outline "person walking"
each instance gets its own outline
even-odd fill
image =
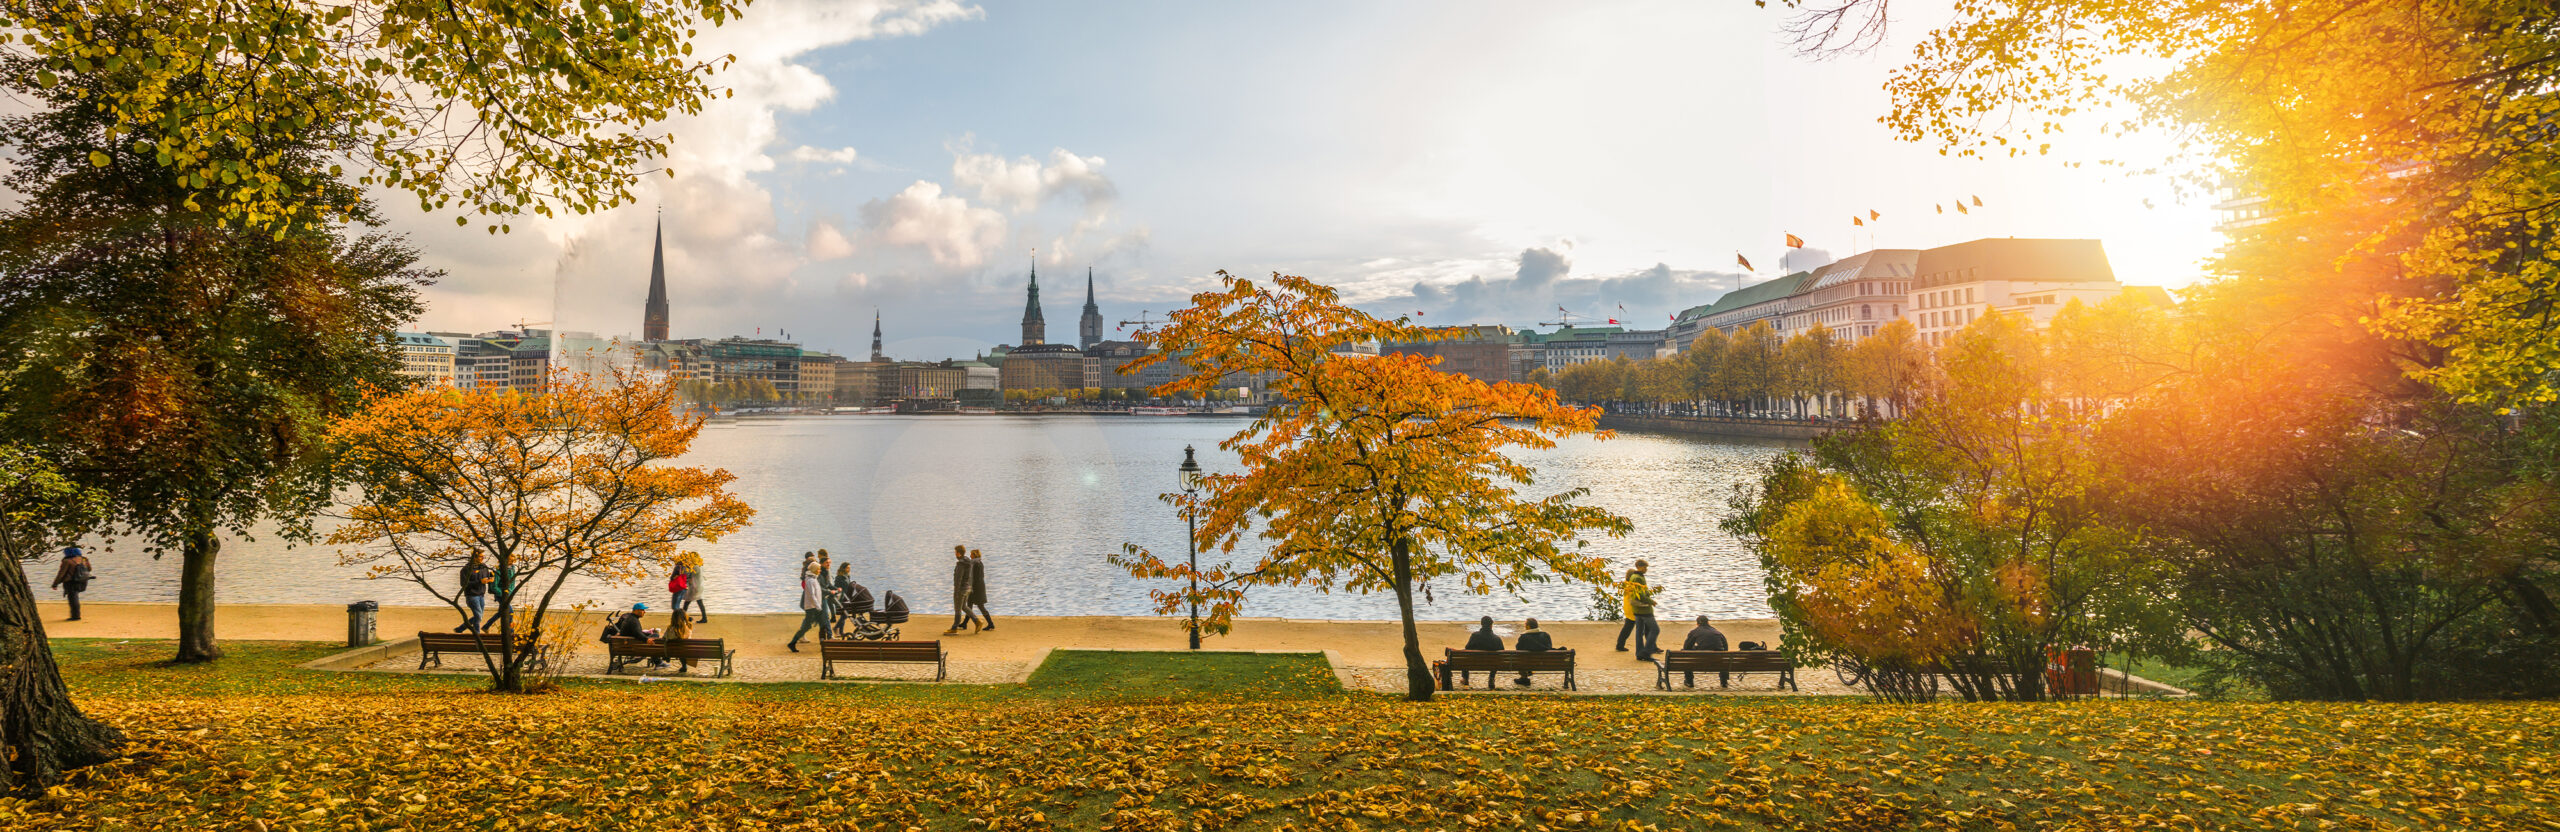
[[[675,618],[681,619],[685,617],[684,609],[692,587],[689,573],[685,564],[679,562],[674,565],[665,587],[670,595],[670,607]]]
[[[805,616],[798,630],[787,645],[791,652],[797,652],[797,645],[813,626],[820,630],[822,640],[825,636],[825,605],[822,596],[821,578],[812,559],[812,564],[801,572],[801,595],[800,604]]]
[[[945,635],[963,634],[975,622],[969,606],[973,585],[971,564],[965,545],[954,545],[955,564],[953,576],[954,584],[954,601],[955,619]]]
[[[1653,588],[1639,579],[1633,586],[1630,605],[1635,617],[1637,642],[1637,661],[1650,661],[1659,650],[1658,642],[1660,629],[1655,617],[1655,601]]]
[[[680,618],[686,615],[686,603],[691,604],[697,614],[695,624],[707,623],[707,607],[703,600],[703,584],[700,563],[686,563],[683,568],[688,587],[684,597],[684,603],[677,604],[673,614]]]
[[[820,586],[820,597],[826,621],[832,622],[836,613],[836,599],[828,584],[828,572],[832,557],[826,549],[822,548],[815,551],[815,567]],[[821,630],[822,638],[828,630],[823,626]]]
[[[982,631],[995,629],[991,613],[987,608],[988,598],[983,556],[980,550],[970,549],[971,586],[968,598],[972,612],[983,622]]]
[[[1620,584],[1621,608],[1623,624],[1617,638],[1616,652],[1628,652],[1627,642],[1638,626],[1634,609],[1634,598],[1637,594],[1634,587],[1642,584],[1649,564],[1644,560],[1638,558],[1634,567]]]
[[[454,628],[455,632],[477,632],[483,628],[487,593],[495,578],[494,572],[486,565],[485,556],[475,551],[470,562],[460,572],[460,593],[470,616],[460,625]]]
[[[63,591],[69,608],[69,622],[82,620],[82,610],[79,597],[87,588],[93,576],[91,561],[77,545],[65,547],[60,565],[51,585]]]

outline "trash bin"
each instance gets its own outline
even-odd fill
[[[368,646],[376,642],[376,617],[378,610],[378,602],[367,600],[349,604],[347,608],[348,616],[347,646],[351,648]]]

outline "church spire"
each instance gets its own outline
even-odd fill
[[[1093,349],[1102,339],[1102,317],[1096,301],[1092,269],[1088,267],[1088,292],[1079,323],[1079,346],[1084,349]]]
[[[1026,306],[1021,325],[1021,345],[1026,346],[1045,343],[1045,325],[1039,301],[1039,293],[1036,270],[1036,249],[1032,260]]]
[[[871,363],[886,363],[886,358],[883,347],[883,342],[879,311],[875,308],[875,324],[871,342]]]
[[[643,342],[663,341],[668,339],[669,308],[666,288],[663,243],[663,220],[662,215],[657,221],[654,235],[652,263],[648,295],[645,303],[642,337]]]

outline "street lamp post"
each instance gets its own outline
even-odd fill
[[[1186,445],[1184,459],[1178,469],[1180,485],[1185,496],[1183,513],[1187,524],[1187,544],[1191,572],[1189,602],[1189,648],[1195,651],[1201,648],[1198,608],[1197,548],[1195,503],[1202,478],[1202,470],[1196,461],[1193,446]]]

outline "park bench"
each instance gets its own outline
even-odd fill
[[[1798,689],[1794,676],[1795,666],[1785,655],[1776,651],[1667,651],[1655,660],[1658,670],[1657,690],[1672,690],[1671,679],[1673,673],[1719,673],[1719,687],[1729,687],[1729,676],[1756,673],[1777,673],[1779,689]]]
[[[936,682],[944,681],[946,673],[946,656],[938,641],[897,641],[823,640],[819,641],[822,664],[821,680],[837,678],[832,665],[840,662],[855,663],[930,663],[936,666]]]
[[[1535,652],[1513,651],[1474,651],[1446,648],[1444,660],[1433,663],[1443,690],[1454,690],[1451,674],[1481,672],[1488,674],[1488,689],[1497,684],[1500,673],[1531,674],[1542,672],[1563,673],[1565,690],[1577,690],[1574,672],[1574,650],[1564,649]]]
[[[501,636],[494,632],[464,632],[460,633],[420,631],[418,636],[422,653],[419,669],[424,671],[431,663],[440,668],[442,654],[447,652],[496,655],[501,653]],[[538,647],[538,633],[524,633],[517,636],[516,653],[532,653],[537,664],[542,661]]]
[[[725,648],[724,639],[664,639],[657,641],[644,641],[618,637],[605,639],[608,646],[608,674],[616,673],[632,662],[654,659],[672,661],[688,660],[719,663],[715,676],[725,677],[731,674],[734,649]]]

